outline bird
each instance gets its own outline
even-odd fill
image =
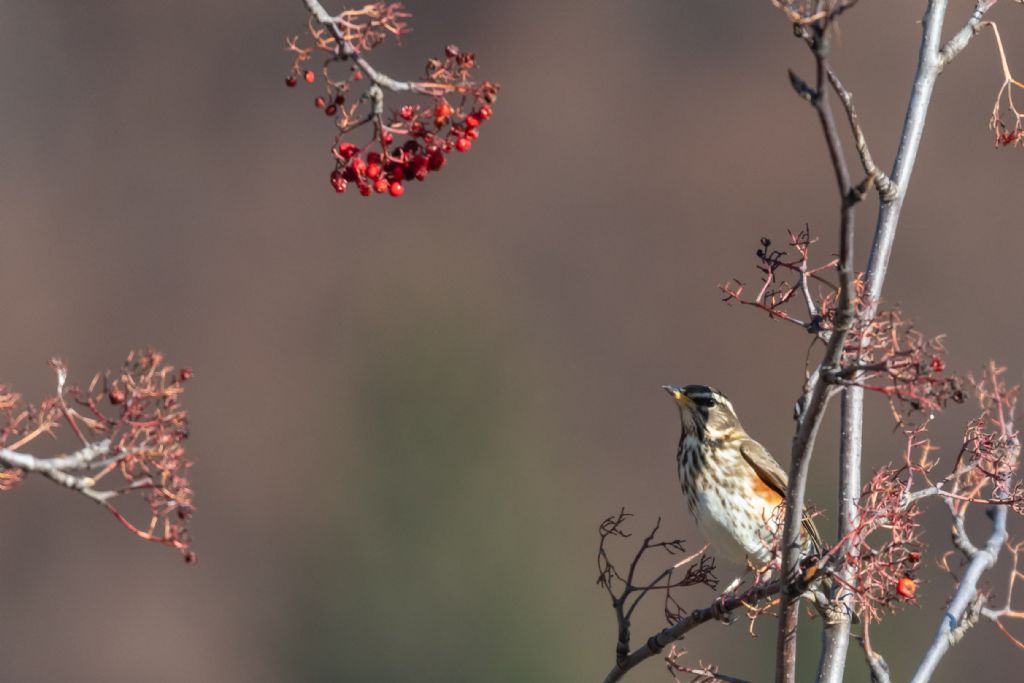
[[[681,434],[677,454],[679,481],[690,511],[699,527],[719,555],[736,563],[766,567],[775,560],[780,540],[788,478],[787,474],[766,448],[745,432],[729,399],[719,391],[706,385],[693,384],[681,387],[668,384],[662,387],[677,403],[681,422]],[[802,551],[806,559],[822,553],[823,545],[817,529],[805,510],[800,537]]]

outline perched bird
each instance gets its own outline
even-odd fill
[[[781,538],[783,507],[788,479],[787,474],[765,448],[745,432],[730,401],[716,389],[702,385],[689,385],[684,387],[668,386],[663,387],[675,400],[679,410],[682,428],[677,457],[679,480],[691,513],[718,553],[741,564],[750,562],[763,567],[771,561]],[[807,555],[820,553],[823,545],[812,520],[805,514],[801,531],[801,542]]]

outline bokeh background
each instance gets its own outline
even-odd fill
[[[449,41],[478,52],[483,75],[504,85],[494,114],[473,150],[400,199],[335,196],[328,184],[331,125],[311,105],[315,88],[285,89],[284,38],[305,28],[302,3],[168,3],[113,1],[0,3],[2,81],[0,179],[4,348],[0,377],[35,401],[53,389],[47,358],[63,355],[77,381],[120,364],[129,348],[153,345],[198,373],[186,397],[192,414],[198,567],[187,567],[174,552],[138,541],[85,499],[38,480],[0,498],[0,582],[4,587],[2,678],[11,681],[599,681],[613,660],[615,629],[606,595],[595,586],[597,524],[625,505],[642,533],[661,515],[668,533],[702,545],[681,501],[674,468],[678,421],[661,383],[712,383],[730,394],[749,430],[785,461],[807,340],[799,331],[721,302],[716,286],[733,277],[753,282],[756,241],[810,224],[825,259],[835,247],[836,204],[827,156],[810,108],[790,92],[786,68],[810,75],[810,56],[767,2],[409,2],[415,27],[400,49],[380,49],[375,62],[396,76],[412,76]],[[945,333],[952,367],[969,371],[997,358],[1021,379],[1021,151],[994,150],[986,122],[1001,78],[993,40],[985,34],[941,76],[885,289],[928,333]],[[861,5],[844,17],[834,62],[852,92],[880,165],[890,167],[915,62],[923,1]],[[691,656],[755,681],[769,680],[775,624],[765,619],[752,640],[743,625],[708,625],[685,640]],[[908,675],[937,624],[950,580],[929,569],[920,588],[922,607],[899,614],[874,634],[898,681]],[[937,680],[957,680],[983,663],[995,677],[1019,670],[1022,655],[984,623],[950,654]],[[875,467],[898,455],[901,440],[880,402],[870,404],[867,461]],[[836,431],[832,418],[815,457],[811,499],[833,508]],[[998,6],[1012,62],[1024,70],[1021,11]],[[951,452],[972,409],[944,413],[932,435]],[[805,620],[802,677],[814,670],[819,625]],[[660,626],[660,605],[654,600],[635,628],[636,638]],[[865,255],[876,204],[860,209],[859,253]],[[945,521],[938,514],[928,535],[937,556],[948,544]],[[637,681],[669,680],[656,660],[631,675]],[[956,1],[946,31],[959,27],[974,3]],[[848,681],[866,676],[855,644]],[[713,593],[695,587],[689,604],[706,604]]]

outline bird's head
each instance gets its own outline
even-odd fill
[[[691,384],[683,387],[668,385],[662,387],[675,401],[679,410],[684,434],[694,434],[702,437],[707,436],[715,439],[727,436],[733,432],[742,432],[742,428],[731,403],[727,397],[714,388],[704,385]]]

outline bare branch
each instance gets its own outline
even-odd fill
[[[809,42],[816,61],[816,83],[811,103],[817,112],[831,158],[840,199],[840,224],[838,273],[839,279],[839,298],[836,305],[834,325],[822,360],[800,402],[802,408],[793,442],[781,550],[781,574],[783,585],[780,607],[779,630],[776,657],[776,683],[791,683],[795,680],[797,623],[798,618],[797,599],[799,592],[793,590],[798,578],[801,555],[800,534],[808,472],[815,440],[841,359],[845,342],[854,320],[853,255],[854,207],[860,198],[852,192],[848,168],[825,87],[829,67],[827,61],[830,45],[829,27],[827,21],[803,30],[809,31]]]
[[[965,25],[940,49],[940,68],[944,67],[957,57],[979,31],[982,18],[999,0],[978,0],[971,15]]]
[[[678,604],[672,596],[673,589],[703,584],[715,589],[717,581],[713,574],[714,560],[704,554],[707,546],[678,560],[648,581],[638,581],[637,576],[642,559],[652,550],[661,550],[672,556],[684,552],[683,540],[656,541],[660,525],[660,517],[642,542],[630,562],[625,575],[618,571],[608,552],[608,540],[615,538],[629,538],[630,534],[625,531],[624,525],[631,516],[622,509],[619,513],[604,520],[599,527],[600,540],[597,559],[598,569],[597,583],[606,589],[611,599],[617,622],[616,663],[623,664],[630,657],[630,632],[632,615],[638,605],[653,590],[665,591],[666,615],[670,623],[679,619],[680,615],[669,610],[668,605]],[[675,573],[681,570],[681,576]]]
[[[978,549],[970,561],[957,589],[947,608],[936,634],[913,677],[910,683],[924,683],[930,680],[941,659],[952,645],[959,641],[965,631],[963,618],[970,608],[976,601],[978,593],[978,583],[983,573],[994,565],[998,558],[999,551],[1007,537],[1006,521],[1008,508],[1001,506],[991,510],[992,532],[983,549]]]
[[[918,62],[893,171],[887,179],[897,191],[890,201],[881,201],[865,278],[864,305],[860,315],[864,321],[874,317],[885,279],[899,218],[907,193],[936,79],[942,67],[942,58],[939,53],[943,22],[947,7],[947,0],[930,0],[922,21],[922,35]],[[863,391],[854,387],[845,389],[841,430],[843,442],[841,472],[848,472],[850,468],[859,467],[862,458],[863,408]],[[836,653],[823,652],[818,680],[833,681],[842,680],[842,646],[826,640],[825,645],[835,649]],[[888,681],[887,673],[868,646],[866,650],[873,675],[881,681]],[[848,475],[840,490],[840,515],[847,518],[849,490],[853,478]],[[855,121],[851,101],[847,112],[853,126]],[[862,163],[868,168],[863,152]],[[861,139],[855,134],[859,149]],[[842,639],[839,633],[832,641]]]
[[[729,598],[720,597],[707,607],[695,610],[673,624],[648,638],[644,645],[636,649],[615,664],[604,679],[604,683],[613,683],[621,679],[625,673],[647,659],[657,654],[695,628],[710,621],[721,620],[736,609],[743,608],[779,593],[780,586],[778,581],[760,586],[756,586],[740,596]]]
[[[876,166],[868,148],[866,137],[860,125],[859,120],[852,101],[852,94],[845,88],[833,69],[829,68],[828,73],[829,80],[839,99],[843,103],[854,138],[856,147],[869,181],[873,183],[879,194],[881,201],[892,202],[900,190],[889,177]]]

